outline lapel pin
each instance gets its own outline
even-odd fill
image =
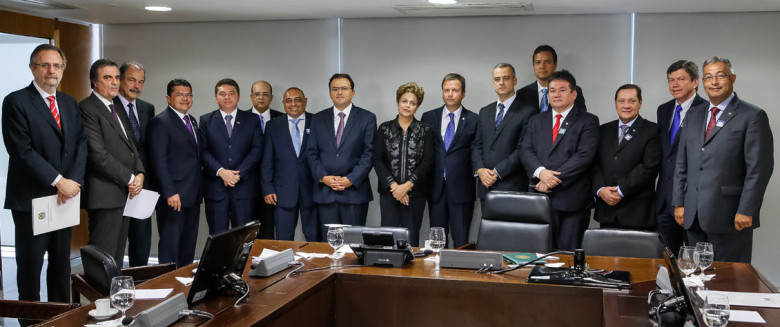
[[[632,138],[632,135],[631,134],[627,134],[626,136],[625,134],[625,140],[628,141]]]

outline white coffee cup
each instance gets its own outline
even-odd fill
[[[96,309],[96,314],[99,315],[106,315],[110,313],[110,303],[109,299],[98,299],[95,301]]]

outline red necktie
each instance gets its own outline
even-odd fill
[[[706,139],[716,124],[716,118],[718,111],[719,113],[719,108],[715,107],[711,107],[711,116],[706,129],[705,138]]]
[[[56,106],[55,96],[49,96],[46,98],[49,102],[50,106],[50,111],[54,118],[57,123],[58,127],[62,128],[61,127],[61,121]]]
[[[559,131],[560,123],[562,116],[561,114],[557,114],[556,116],[556,120],[555,124],[553,128],[552,135],[552,141],[554,145],[554,143]]]

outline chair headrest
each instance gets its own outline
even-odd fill
[[[545,194],[522,192],[500,191],[491,191],[487,193],[483,210],[483,219],[509,221],[542,224],[550,224],[552,219],[551,216],[551,204],[549,198]]]
[[[105,296],[109,296],[112,277],[121,276],[121,272],[112,256],[105,252],[101,249],[93,245],[87,245],[80,249],[85,278],[88,283],[99,292]]]

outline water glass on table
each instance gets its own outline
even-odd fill
[[[330,258],[335,259],[341,258],[336,250],[344,244],[344,233],[341,227],[330,226],[332,227],[328,227],[327,239],[330,246],[334,248],[334,251]]]
[[[697,265],[694,257],[696,248],[691,246],[682,246],[679,251],[679,255],[677,259],[679,268],[685,275],[684,277],[687,277],[696,270]]]
[[[695,260],[697,265],[700,269],[700,274],[697,276],[703,279],[706,278],[704,271],[705,270],[712,265],[714,258],[714,254],[713,247],[711,243],[703,242],[698,242],[696,245]]]
[[[430,246],[433,251],[436,255],[436,260],[438,261],[440,257],[440,251],[445,247],[446,243],[446,235],[443,227],[432,227],[429,233]]]
[[[702,310],[702,317],[706,325],[710,327],[723,327],[727,325],[730,317],[730,306],[726,295],[715,293],[711,293],[706,296]]]
[[[135,298],[135,291],[133,279],[129,276],[117,276],[112,278],[110,292],[110,297],[112,305],[116,308],[122,311],[122,319],[124,319],[127,308],[128,309],[133,305]]]

